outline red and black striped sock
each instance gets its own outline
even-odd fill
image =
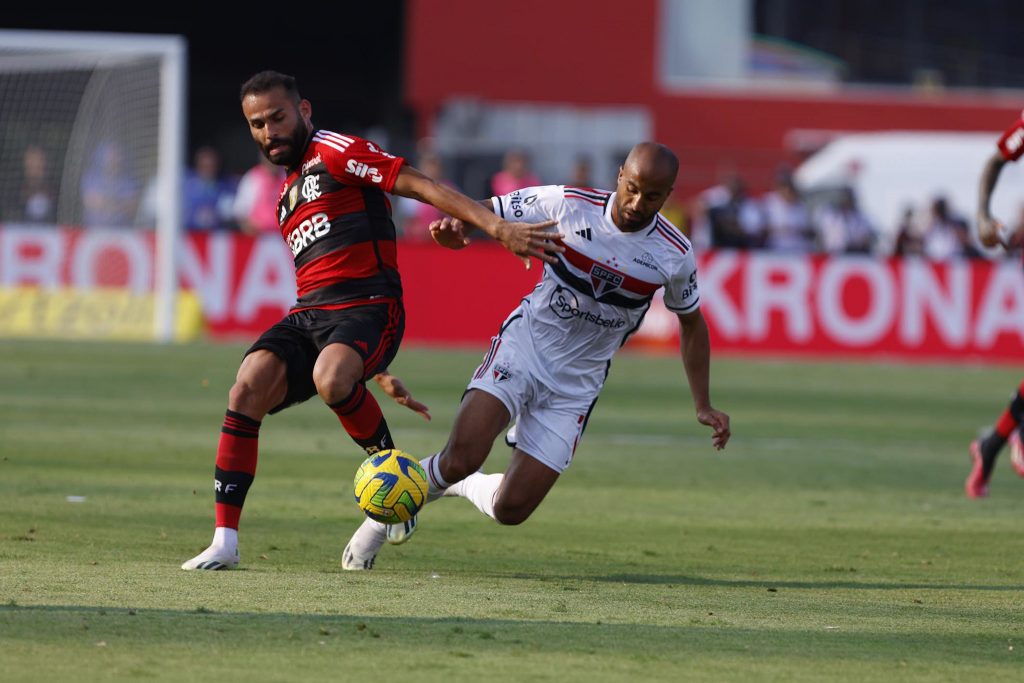
[[[1024,419],[1024,381],[1023,379],[1014,396],[995,424],[994,429],[979,443],[983,462],[983,469],[986,477],[990,475],[1000,451],[1005,444],[1013,430],[1017,428]]]
[[[354,441],[369,454],[395,447],[390,432],[379,405],[373,395],[368,391],[363,383],[357,383],[348,397],[341,401],[329,406],[338,418],[345,430]]]
[[[253,481],[257,463],[258,438],[261,422],[239,413],[227,409],[222,427],[215,467],[215,510],[216,526],[237,529],[242,508],[247,493]]]

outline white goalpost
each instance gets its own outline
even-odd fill
[[[145,277],[133,278],[134,293],[153,295],[152,338],[166,342],[174,337],[178,284],[175,258],[182,231],[182,176],[185,168],[187,44],[182,36],[0,30],[0,226],[7,238],[0,263],[0,287],[10,287],[22,253],[13,244],[31,244],[48,230],[72,245],[102,233],[108,243],[144,241],[153,255]],[[76,275],[50,273],[39,264],[36,286],[90,288],[73,281]],[[61,266],[56,258],[48,265],[68,271],[78,267],[65,256]],[[117,277],[93,276],[97,288]]]

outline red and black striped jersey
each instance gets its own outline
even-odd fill
[[[1021,117],[1002,134],[997,144],[999,150],[1006,161],[1017,161],[1024,153],[1024,112]]]
[[[313,308],[341,308],[377,298],[400,299],[402,292],[396,253],[396,230],[391,218],[391,205],[385,193],[391,191],[405,159],[387,153],[368,140],[318,129],[312,136],[300,163],[289,173],[283,184],[277,208],[281,234],[293,252],[297,282],[297,300],[292,311]]]

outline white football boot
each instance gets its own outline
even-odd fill
[[[417,528],[418,520],[418,515],[414,515],[410,520],[399,524],[391,525],[386,525],[386,539],[389,544],[394,545],[399,545],[408,541],[415,532]]]
[[[181,569],[189,571],[194,570],[223,570],[236,568],[241,560],[237,547],[233,550],[220,546],[211,546],[200,554],[182,564]]]
[[[353,535],[343,551],[342,566],[344,570],[356,571],[372,569],[377,554],[387,539],[387,526],[370,518],[366,518]]]

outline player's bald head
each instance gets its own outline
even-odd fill
[[[678,171],[679,163],[674,153],[665,146],[655,142],[642,142],[633,147],[619,171],[616,200],[612,217],[617,226],[624,231],[639,230],[651,221],[664,204],[672,190]]]
[[[623,165],[623,170],[659,184],[667,181],[669,188],[673,185],[677,175],[679,167],[678,158],[669,148],[656,142],[647,141],[636,144],[630,151]]]

